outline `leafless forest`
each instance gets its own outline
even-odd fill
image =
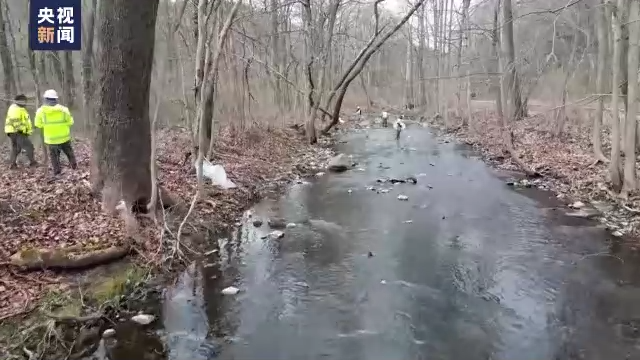
[[[591,133],[595,158],[609,163],[613,190],[625,192],[635,189],[635,163],[622,164],[622,158],[633,158],[636,108],[627,109],[628,97],[636,93],[634,73],[636,54],[635,4],[630,1],[466,1],[432,0],[412,2],[394,1],[340,1],[264,2],[150,1],[133,6],[137,17],[130,16],[132,23],[113,25],[106,19],[122,10],[113,1],[112,8],[95,0],[83,2],[84,43],[82,53],[30,53],[27,47],[27,2],[4,0],[1,8],[4,25],[0,39],[5,94],[24,92],[32,94],[49,87],[61,88],[66,103],[75,110],[85,133],[98,128],[105,115],[117,117],[114,101],[130,103],[139,109],[129,115],[145,122],[149,116],[157,128],[176,125],[190,128],[196,143],[200,118],[206,130],[200,140],[205,158],[217,128],[227,125],[242,130],[257,124],[280,125],[305,120],[309,139],[315,142],[316,128],[326,132],[341,114],[349,114],[357,104],[370,111],[414,105],[420,117],[440,116],[447,126],[466,125],[476,117],[496,116],[508,124],[533,113],[546,117],[546,129],[558,137],[578,126],[584,134]],[[107,63],[115,50],[131,50],[130,57],[119,64]],[[147,110],[145,78],[151,75],[150,100]],[[610,141],[608,133],[626,134],[621,141]],[[115,99],[113,90],[123,89]],[[619,117],[615,127],[609,119]],[[601,133],[607,134],[603,146]]]

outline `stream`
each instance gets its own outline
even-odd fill
[[[227,239],[220,239],[220,254],[207,262],[190,266],[172,287],[165,289],[157,320],[146,328],[125,321],[116,327],[117,344],[102,347],[90,358],[102,360],[158,359],[187,360],[213,359],[262,360],[334,359],[339,360],[481,360],[640,359],[640,266],[636,254],[617,243],[595,222],[563,216],[565,209],[549,192],[532,189],[515,190],[505,185],[505,176],[488,167],[468,148],[439,138],[420,125],[410,125],[397,143],[393,129],[361,130],[345,134],[337,150],[353,156],[358,168],[339,174],[329,173],[292,186],[283,198],[258,204],[239,230]],[[266,219],[280,216],[296,226],[282,230],[286,235],[279,240],[263,239],[270,231]],[[418,184],[377,182],[386,177],[402,179],[414,175]],[[230,285],[241,289],[237,295],[222,295],[222,290]],[[251,224],[256,218],[265,221],[259,228]]]

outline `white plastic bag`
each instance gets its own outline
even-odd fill
[[[211,180],[213,185],[218,186],[224,189],[231,189],[237,187],[233,182],[228,179],[225,169],[220,165],[213,165],[205,159],[203,162],[203,176]],[[198,171],[197,162],[196,165],[196,171]]]

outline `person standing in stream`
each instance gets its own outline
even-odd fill
[[[65,154],[72,169],[77,169],[77,164],[71,143],[71,128],[74,123],[73,118],[68,108],[58,103],[58,93],[54,90],[50,89],[45,91],[43,95],[44,103],[36,112],[35,119],[35,127],[39,128],[43,131],[44,142],[48,148],[50,158],[53,170],[54,177],[61,173],[60,157],[61,153]]]
[[[11,141],[10,168],[13,169],[17,168],[17,156],[24,150],[30,162],[30,166],[37,166],[34,156],[34,148],[29,136],[33,133],[33,129],[28,111],[25,108],[27,99],[24,94],[20,94],[15,97],[13,104],[9,107],[5,121],[5,132],[9,137]]]
[[[400,115],[400,116],[396,121],[393,126],[396,131],[396,140],[397,142],[400,138],[400,135],[402,131],[406,128],[406,126],[403,120],[404,120],[404,115]]]

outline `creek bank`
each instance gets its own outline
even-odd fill
[[[528,188],[532,187],[551,192],[567,207],[566,215],[597,220],[613,235],[633,244],[640,233],[640,198],[636,196],[627,201],[615,196],[609,189],[607,164],[599,163],[593,155],[590,140],[590,133],[580,129],[569,128],[562,137],[554,137],[544,117],[534,116],[520,120],[513,125],[512,129],[516,151],[521,160],[534,172],[539,173],[542,177],[534,179],[525,177],[522,170],[513,161],[504,147],[497,116],[474,116],[471,126],[467,128],[458,127],[446,129],[441,122],[432,120],[428,124],[443,135],[444,142],[454,138],[471,147],[478,152],[486,163],[498,169],[523,174],[507,181],[507,185]],[[571,206],[577,203],[583,206]]]
[[[131,258],[136,268],[144,269],[147,273],[143,281],[125,280],[126,285],[117,285],[115,291],[101,291],[96,300],[87,287],[78,283],[77,278],[90,274],[92,270],[74,274],[40,270],[26,273],[8,262],[10,251],[3,252],[4,262],[0,267],[0,313],[1,319],[0,334],[23,334],[25,329],[35,328],[26,339],[3,336],[0,342],[0,358],[23,358],[25,348],[36,355],[55,350],[38,342],[43,338],[60,333],[79,335],[86,328],[103,330],[104,324],[127,316],[128,309],[139,309],[160,287],[154,284],[167,280],[165,276],[158,277],[159,270],[164,269],[171,251],[172,238],[169,232],[175,230],[195,191],[196,176],[187,160],[190,144],[189,134],[183,128],[164,131],[159,136],[158,159],[160,183],[176,200],[175,217],[169,210],[166,218],[168,228],[158,229],[149,219],[139,218],[146,241],[137,246],[135,256]],[[211,162],[223,166],[231,180],[238,186],[234,189],[222,190],[209,184],[205,186],[205,194],[197,204],[189,228],[207,231],[225,232],[236,226],[245,210],[263,198],[277,196],[291,183],[326,168],[329,160],[334,154],[330,147],[334,143],[332,138],[321,138],[318,145],[308,145],[304,138],[292,131],[255,128],[244,133],[234,133],[229,129],[222,129]],[[102,245],[111,243],[98,236],[86,237],[93,240],[69,238],[44,233],[38,235],[35,242],[26,242],[49,248],[60,246],[64,248],[93,243]],[[116,239],[125,237],[122,226],[115,221],[101,222],[101,215],[94,221],[70,221],[63,225],[65,234],[73,234],[76,227],[101,229],[113,223],[115,227],[105,232]],[[54,193],[65,195],[65,188],[74,194],[88,190],[88,169],[84,168],[86,174],[67,173],[61,182],[54,184]],[[56,309],[71,307],[75,318],[55,319],[45,312],[49,303],[54,303]],[[88,217],[99,213],[99,204],[91,198],[90,208],[72,207],[76,202],[68,202],[72,214],[85,210]],[[70,343],[51,341],[54,345],[73,350],[73,358],[82,354],[84,349],[69,348]],[[55,216],[58,209],[40,201],[48,206],[41,216]],[[81,146],[80,156],[83,166],[88,167],[89,156]],[[15,252],[25,251],[24,245],[14,241]],[[198,239],[197,231],[184,233]],[[109,284],[112,276],[108,272],[104,281]],[[2,225],[0,231],[17,224]],[[192,248],[199,249],[199,245],[196,240]]]

